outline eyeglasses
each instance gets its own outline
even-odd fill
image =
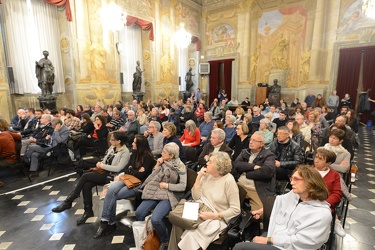
[[[264,141],[260,141],[252,139],[251,138],[250,142],[256,142],[260,143]]]
[[[304,180],[304,178],[300,178],[292,176],[290,178],[290,182],[291,182],[294,181],[292,182],[300,181]]]

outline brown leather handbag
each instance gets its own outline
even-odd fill
[[[160,241],[159,237],[156,233],[154,228],[150,231],[148,227],[148,224],[151,218],[151,216],[147,219],[146,224],[147,236],[145,241],[143,245],[143,249],[146,250],[154,250],[158,249],[160,245]]]
[[[141,180],[140,180],[136,177],[132,175],[128,174],[124,174],[119,177],[129,189],[131,189],[141,184]]]

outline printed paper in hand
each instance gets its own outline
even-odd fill
[[[199,210],[199,203],[197,202],[185,202],[184,205],[184,207],[182,215],[183,218],[191,220],[198,220]]]

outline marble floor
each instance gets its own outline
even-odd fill
[[[135,245],[132,230],[128,225],[129,219],[123,211],[128,209],[130,205],[127,201],[119,201],[117,209],[119,213],[116,232],[112,234],[96,240],[92,239],[99,225],[103,202],[99,198],[93,189],[95,217],[91,217],[84,225],[76,226],[76,221],[83,212],[83,204],[81,196],[75,201],[73,208],[61,213],[52,213],[51,209],[65,199],[77,181],[77,176],[69,166],[51,170],[51,176],[47,177],[48,170],[43,170],[38,178],[31,183],[21,175],[4,170],[0,170],[0,179],[5,180],[5,186],[0,189],[0,210],[1,214],[0,229],[0,249],[36,249],[40,250],[61,249],[65,250],[76,249],[135,249]],[[345,227],[348,236],[342,238],[336,237],[334,244],[334,249],[353,250],[375,249],[375,165],[374,161],[375,139],[375,130],[361,126],[359,134],[361,144],[356,154],[355,160],[359,168],[359,172],[351,190],[355,197],[350,204]]]

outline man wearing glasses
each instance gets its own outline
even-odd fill
[[[164,138],[161,132],[160,131],[161,126],[159,122],[157,121],[151,121],[148,126],[148,127],[147,131],[144,132],[144,136],[147,137],[148,142],[153,155],[156,156],[160,156],[163,148],[163,140]]]
[[[253,112],[252,123],[253,127],[255,127],[257,131],[259,129],[260,121],[261,120],[265,118],[264,115],[260,114],[260,110],[259,107],[253,107]]]
[[[275,154],[276,158],[275,164],[276,166],[276,180],[284,180],[288,181],[293,171],[298,164],[302,164],[304,161],[304,157],[303,152],[299,144],[290,139],[289,135],[291,131],[285,126],[283,126],[277,129],[277,139],[272,142],[269,149]]]
[[[242,186],[247,192],[247,196],[250,200],[251,210],[257,210],[263,208],[264,200],[268,197],[275,195],[276,177],[275,155],[269,150],[264,148],[265,137],[263,131],[257,131],[250,137],[249,148],[242,151],[233,164],[234,169],[233,172],[237,180],[238,177],[238,184]]]

